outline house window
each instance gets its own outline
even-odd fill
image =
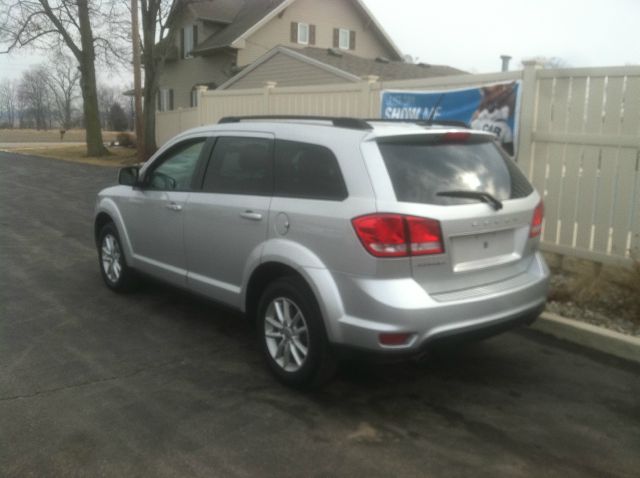
[[[158,111],[169,111],[174,109],[173,100],[173,90],[168,88],[161,88],[158,93]]]
[[[182,28],[181,33],[181,57],[184,59],[188,58],[192,58],[192,52],[195,47],[198,41],[197,36],[197,25],[190,25]]]
[[[299,44],[303,44],[305,45],[309,44],[309,25],[305,23],[298,23],[298,30],[297,41]]]
[[[342,29],[339,29],[339,45],[338,45],[340,49],[348,50],[351,48],[351,44],[350,40],[351,36],[351,32],[349,30],[340,28]]]
[[[291,25],[291,42],[304,45],[315,45],[316,41],[316,26],[312,24],[292,22]]]

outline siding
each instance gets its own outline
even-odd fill
[[[344,83],[346,80],[325,70],[290,57],[281,53],[279,53],[252,71],[244,77],[229,87],[228,89],[246,89],[263,87],[267,81],[276,81],[279,87],[310,85]]]
[[[179,58],[175,61],[167,62],[160,78],[159,88],[170,88],[174,90],[174,108],[188,108],[191,104],[191,89],[197,84],[215,83],[220,85],[234,75],[231,71],[232,61],[228,54],[221,53],[205,57],[200,56],[187,59]],[[197,24],[198,32],[198,40],[202,42],[219,28],[207,22],[196,21],[188,8],[183,10],[182,16],[177,23],[178,30],[186,25]],[[175,45],[180,56],[180,32],[178,31],[175,37]]]
[[[297,0],[293,5],[284,10],[282,17],[277,16],[247,39],[245,48],[238,50],[238,65],[243,66],[251,63],[275,46],[280,45],[293,47],[302,46],[290,42],[290,28],[291,22],[302,22],[316,25],[316,47],[323,48],[329,48],[333,46],[333,28],[346,28],[356,32],[356,49],[349,52],[365,58],[375,58],[379,56],[392,57],[396,55],[387,49],[373,31],[372,27],[368,27],[363,17],[358,11],[358,7],[354,6],[350,0]]]
[[[159,84],[160,88],[173,88],[174,92],[174,108],[184,108],[190,106],[190,96],[192,88],[197,84],[205,84],[213,82],[220,85],[234,75],[231,73],[232,59],[228,54],[221,53],[205,57],[196,57],[184,60],[180,59],[166,64],[161,76]]]

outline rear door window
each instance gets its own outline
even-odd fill
[[[331,150],[323,146],[300,142],[277,140],[275,156],[275,196],[341,201],[348,197],[347,189],[336,158]]]
[[[258,195],[271,195],[273,190],[273,140],[265,138],[239,137],[219,137],[216,141],[211,158],[204,176],[203,187],[203,192],[211,192],[233,194]]]
[[[477,191],[489,193],[500,201],[528,196],[534,189],[518,168],[491,140],[479,139],[471,139],[465,142],[436,142],[433,136],[422,135],[418,137],[403,137],[383,138],[377,141],[391,180],[398,201],[439,205],[451,205],[478,202],[471,199],[439,196],[438,192],[451,191]]]

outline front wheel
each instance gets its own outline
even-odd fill
[[[114,224],[108,223],[100,230],[98,251],[101,274],[106,285],[111,289],[118,292],[125,292],[131,290],[134,284],[134,271],[127,265],[121,244],[118,232]]]
[[[262,344],[263,354],[269,367],[278,379],[287,385],[302,388],[320,385],[330,379],[335,370],[336,361],[329,346],[321,314],[315,298],[302,279],[287,277],[276,280],[267,287],[262,296],[258,308],[258,331]]]

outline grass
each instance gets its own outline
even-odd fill
[[[111,154],[105,157],[90,157],[86,155],[86,145],[66,145],[62,144],[59,146],[42,146],[32,145],[26,146],[22,145],[14,147],[4,147],[3,150],[16,153],[31,155],[50,158],[73,162],[103,166],[120,167],[138,163],[135,149],[118,147],[109,147],[107,148]]]
[[[58,143],[77,142],[85,142],[85,129],[71,129],[66,131],[63,142],[60,138],[59,128],[55,128],[48,130],[22,129],[13,128],[15,129],[0,129],[0,143],[21,143],[44,142],[54,142]],[[103,131],[103,142],[109,142],[113,141],[118,133],[110,131]]]

